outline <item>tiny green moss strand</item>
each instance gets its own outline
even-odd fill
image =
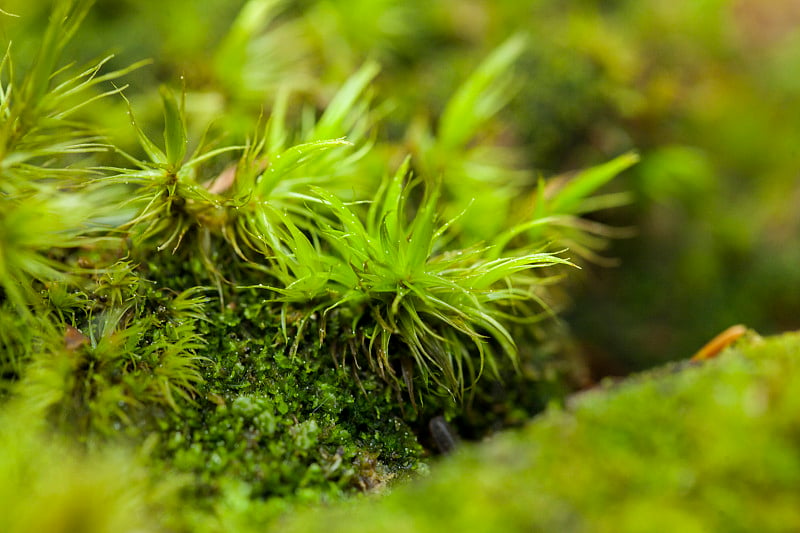
[[[152,163],[166,167],[169,161],[167,155],[157,146],[152,142],[138,125],[135,119],[130,101],[121,93],[120,93],[127,105],[131,125],[135,132],[140,145]]]
[[[408,242],[408,256],[407,260],[408,264],[403,266],[410,272],[416,272],[423,269],[432,251],[436,220],[439,193],[438,186],[428,193],[429,194],[413,221],[407,238]]]
[[[620,173],[634,165],[639,161],[639,156],[635,153],[629,152],[607,162],[587,169],[577,175],[547,203],[546,209],[551,214],[571,214],[579,210],[581,202]]]
[[[289,89],[283,88],[278,91],[267,126],[266,138],[267,146],[267,155],[271,158],[278,154],[283,150],[289,136],[286,126],[286,116],[288,111],[289,93]]]
[[[502,258],[483,264],[480,269],[476,269],[477,275],[469,278],[468,284],[469,288],[479,290],[486,290],[499,281],[507,278],[516,273],[534,268],[541,268],[558,264],[570,266],[573,265],[569,261],[549,253],[538,253],[515,258]]]
[[[406,157],[404,161],[398,169],[391,180],[385,181],[382,188],[379,192],[374,203],[371,207],[376,214],[373,224],[378,223],[385,224],[386,228],[387,234],[396,238],[400,235],[400,218],[403,214],[404,202],[404,180],[409,175],[410,161],[410,157]]]
[[[188,141],[183,111],[180,107],[173,92],[167,88],[162,86],[160,92],[164,109],[164,139],[166,151],[166,159],[171,168],[176,169],[181,165],[186,154],[187,145]]]
[[[286,178],[291,172],[321,156],[323,152],[337,147],[350,146],[349,142],[343,139],[335,139],[305,143],[291,147],[271,159],[268,168],[262,175],[257,184],[257,192],[262,199],[268,199],[281,180]]]
[[[347,134],[345,123],[348,117],[355,107],[367,86],[377,75],[380,69],[377,63],[368,62],[352,76],[348,79],[329,104],[314,129],[313,140],[320,140],[338,137]]]
[[[454,149],[463,146],[477,131],[481,124],[500,109],[508,97],[506,76],[511,66],[523,51],[526,44],[526,38],[520,34],[510,38],[484,60],[466,82],[462,84],[448,103],[442,115],[440,122],[438,139],[445,149]]]

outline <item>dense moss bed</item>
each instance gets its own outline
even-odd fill
[[[274,531],[522,531],[788,531],[800,528],[800,510],[796,504],[800,487],[800,393],[800,334],[794,333],[762,340],[754,336],[723,353],[719,358],[702,364],[675,364],[580,394],[565,407],[553,406],[521,430],[508,432],[479,445],[469,446],[433,467],[430,477],[400,487],[381,499],[369,499],[308,513],[296,514],[275,526]]]
[[[70,440],[51,433],[25,412],[33,406],[12,401],[0,414],[0,495],[13,511],[0,517],[2,531],[422,531],[785,531],[800,528],[800,512],[796,505],[800,483],[800,435],[797,421],[800,404],[800,332],[762,339],[752,333],[714,359],[703,363],[679,362],[573,395],[563,405],[555,403],[521,429],[503,431],[481,443],[462,443],[453,455],[420,463],[421,452],[408,428],[386,414],[382,427],[365,428],[336,422],[336,409],[374,409],[382,403],[373,395],[354,394],[347,406],[305,404],[300,394],[286,394],[274,379],[248,389],[246,375],[209,379],[219,390],[203,390],[206,400],[216,407],[160,419],[164,427],[142,446],[89,446],[78,451]],[[307,363],[279,369],[278,358],[251,365],[263,373],[284,372],[303,390],[302,375],[327,375]],[[348,485],[371,489],[364,496],[346,496]],[[410,467],[406,473],[386,467],[405,463]],[[292,495],[281,496],[279,487],[294,487]],[[314,381],[319,386],[339,381],[332,378]]]

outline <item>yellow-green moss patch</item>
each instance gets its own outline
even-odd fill
[[[800,510],[796,504],[800,487],[800,334],[789,334],[728,349],[720,358],[701,365],[675,365],[582,395],[567,410],[554,406],[523,429],[468,448],[434,468],[431,477],[401,488],[379,501],[362,501],[342,507],[295,516],[275,528],[284,531],[315,531],[324,524],[327,531],[785,531],[800,528]]]

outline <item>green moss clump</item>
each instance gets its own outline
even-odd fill
[[[675,365],[577,396],[568,408],[553,407],[522,430],[507,433],[479,446],[470,447],[434,468],[432,477],[398,489],[378,502],[367,502],[295,516],[274,529],[286,531],[360,531],[785,531],[800,528],[800,513],[796,505],[800,483],[800,439],[797,422],[800,405],[800,333],[760,340],[751,340],[702,365]]]
[[[208,319],[201,331],[207,342],[201,353],[205,358],[194,404],[178,412],[165,410],[154,422],[159,441],[152,450],[159,468],[190,474],[193,480],[184,496],[199,508],[209,510],[224,505],[235,494],[246,503],[248,517],[259,507],[262,521],[290,505],[300,502],[333,501],[355,491],[373,490],[422,467],[422,450],[412,430],[400,417],[393,388],[373,374],[337,363],[315,343],[303,344],[295,356],[288,355],[277,313],[264,304],[257,291],[242,291],[222,310],[217,301],[207,306]]]

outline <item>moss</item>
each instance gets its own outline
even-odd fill
[[[503,434],[480,446],[473,446],[434,467],[432,476],[398,489],[380,501],[366,501],[294,516],[274,528],[286,531],[356,531],[732,531],[785,531],[800,528],[800,514],[796,505],[800,475],[797,416],[800,405],[800,334],[794,333],[757,342],[751,340],[702,365],[674,365],[580,395],[566,408],[554,406],[523,429]]]
[[[64,532],[99,533],[103,532],[168,531],[171,521],[169,512],[179,508],[176,504],[176,481],[162,476],[157,480],[144,465],[144,461],[129,450],[120,448],[89,451],[77,449],[73,443],[49,431],[43,431],[38,417],[25,410],[18,410],[13,415],[6,412],[0,413],[0,492],[5,512],[0,513],[0,530],[9,533],[22,533],[34,531],[55,533]]]
[[[313,363],[314,358],[290,359],[256,347],[261,341],[218,342],[208,349],[220,351],[231,372],[209,365],[197,408],[159,418],[162,440],[148,442],[149,459],[118,450],[79,452],[54,437],[37,433],[36,417],[4,414],[0,441],[4,491],[15,512],[4,516],[4,531],[57,530],[105,531],[138,528],[202,531],[320,531],[433,531],[462,529],[472,531],[665,531],[786,531],[800,526],[800,517],[795,504],[800,473],[797,420],[800,403],[800,332],[763,340],[752,338],[704,364],[676,364],[576,395],[563,407],[554,405],[523,429],[505,433],[479,445],[469,445],[432,468],[432,475],[397,486],[379,499],[339,501],[349,486],[381,483],[411,464],[419,449],[405,449],[410,433],[392,418],[378,423],[380,434],[331,421],[346,409],[370,411],[382,407],[377,395],[344,394],[335,367]],[[253,327],[248,318],[237,320],[230,308],[214,317],[241,331]],[[149,473],[140,467],[143,458],[149,462]],[[319,501],[337,502],[320,510]],[[48,514],[31,511],[47,505]]]
[[[159,101],[153,78],[128,92],[141,125],[123,129],[127,99],[111,99],[140,64],[108,72],[112,59],[78,70],[60,67],[96,47],[102,31],[89,43],[66,44],[82,19],[115,22],[114,10],[90,11],[90,0],[56,1],[39,55],[9,53],[0,65],[0,238],[0,381],[4,411],[30,412],[71,443],[47,453],[35,438],[4,436],[10,459],[35,469],[31,502],[54,499],[45,477],[52,467],[68,498],[82,501],[81,471],[97,457],[98,478],[87,485],[120,498],[87,502],[111,510],[159,508],[138,493],[150,485],[91,451],[132,446],[145,455],[150,476],[185,480],[176,500],[167,500],[176,530],[257,530],[294,509],[379,490],[425,468],[429,421],[452,447],[443,419],[468,441],[522,422],[570,389],[562,378],[573,367],[542,320],[565,299],[553,283],[562,281],[563,247],[585,258],[602,250],[610,230],[580,216],[626,202],[626,195],[594,193],[637,159],[629,154],[571,177],[545,181],[521,165],[526,143],[536,166],[560,169],[598,150],[610,153],[629,142],[615,116],[649,117],[630,102],[654,95],[617,86],[646,76],[651,67],[627,65],[626,47],[588,6],[586,16],[568,17],[557,32],[537,32],[533,42],[512,36],[467,77],[455,63],[474,69],[475,55],[453,62],[451,52],[479,49],[506,38],[507,26],[491,37],[477,26],[463,34],[446,1],[415,25],[410,12],[379,2],[368,19],[402,16],[394,34],[353,32],[364,12],[351,4],[248,2],[227,33],[225,16],[194,25],[187,3],[143,8],[182,30],[146,44],[160,58],[157,77],[172,83],[185,71],[181,96],[162,88],[164,142],[151,134],[163,126],[146,100]],[[773,508],[775,519],[793,523],[795,515],[781,505],[783,487],[794,481],[794,456],[771,440],[781,421],[748,426],[773,399],[771,385],[751,391],[749,374],[727,374],[714,363],[673,376],[654,375],[620,388],[585,396],[567,413],[554,408],[521,433],[500,437],[484,448],[469,448],[420,488],[398,488],[377,511],[377,523],[505,529],[635,526],[657,512],[673,528],[733,528],[741,492],[759,503],[783,468]],[[724,444],[753,430],[774,462],[765,466]],[[515,120],[499,115],[521,80],[516,64],[540,81],[523,89]],[[42,516],[76,529],[95,529],[70,502],[77,511]],[[446,43],[450,52],[430,50],[431,62],[412,57],[425,44]],[[374,62],[355,68],[367,56],[395,58],[381,74]],[[413,174],[394,171],[406,152],[411,152]],[[502,9],[476,2],[475,20]],[[580,43],[586,49],[565,62],[560,52]],[[528,20],[530,5],[499,18]],[[424,85],[435,85],[434,105],[425,105]],[[209,116],[218,117],[207,138],[199,133]],[[7,492],[27,486],[11,475]],[[467,79],[453,92],[447,77]],[[49,528],[22,518],[29,530]],[[739,393],[751,403],[737,411]],[[69,464],[53,465],[62,451]],[[120,22],[102,26],[113,35]],[[419,515],[397,516],[413,506]],[[107,128],[114,142],[97,136]],[[121,479],[105,479],[118,467]]]
[[[183,402],[179,411],[157,408],[142,424],[158,438],[151,450],[157,471],[173,471],[191,476],[192,481],[182,495],[188,506],[203,511],[197,523],[189,516],[191,528],[213,528],[214,521],[206,513],[225,516],[239,512],[227,508],[233,500],[249,521],[265,521],[293,504],[338,500],[356,491],[375,490],[424,467],[422,449],[410,427],[402,421],[395,390],[372,373],[335,360],[313,337],[299,345],[298,353],[291,357],[278,312],[255,290],[224,287],[224,307],[215,299],[204,306],[207,319],[198,328],[206,343],[198,352],[202,376],[193,403]],[[157,283],[185,283],[192,273],[175,270],[180,261],[169,260],[161,262],[159,271],[179,273]],[[340,334],[333,323],[328,325],[334,337]]]

